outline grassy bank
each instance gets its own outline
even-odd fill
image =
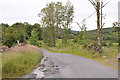
[[[118,69],[118,63],[117,59],[118,51],[117,49],[113,49],[105,47],[103,47],[103,54],[101,55],[98,53],[89,49],[83,48],[83,46],[81,45],[72,45],[74,46],[65,47],[61,48],[53,47],[52,48],[47,46],[43,46],[43,48],[45,48],[52,52],[57,53],[67,53],[80,56],[92,59],[98,62],[108,66],[115,69]],[[107,56],[105,58],[102,56]]]
[[[41,61],[43,55],[40,49],[34,46],[29,45],[25,45],[27,46],[21,47],[16,48],[11,51],[10,51],[3,53],[2,58],[2,77],[5,78],[17,77],[31,72],[32,71],[40,65],[40,61]]]

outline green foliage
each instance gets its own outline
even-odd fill
[[[15,29],[11,27],[6,27],[8,28],[3,28],[4,30],[2,32],[2,40],[3,44],[9,47],[13,46],[13,45],[16,41],[18,38],[17,34],[17,30],[15,30]]]
[[[38,32],[38,39],[41,40],[42,40],[42,30],[41,26],[37,23],[36,22],[33,26],[34,29],[35,27],[37,34]]]
[[[86,41],[84,40],[79,40],[78,44],[83,45],[87,44],[86,43]]]
[[[16,30],[17,30],[17,35],[15,36],[18,36],[18,40],[21,42],[25,42],[26,36],[26,28],[24,24],[22,23],[16,23],[11,26],[12,27]]]
[[[114,46],[118,47],[119,44],[117,43],[113,43],[113,47]]]
[[[26,22],[24,22],[24,24],[26,27],[26,31],[27,35],[26,38],[27,40],[30,36],[31,38],[31,33],[33,28],[34,27]]]
[[[107,42],[105,41],[103,41],[102,44],[102,46],[107,46]]]
[[[0,26],[1,28],[0,29],[2,32],[2,41],[3,45],[5,45],[9,47],[14,46],[14,43],[15,45],[18,39],[20,43],[24,43],[22,42],[26,43],[26,39],[27,40],[31,37],[31,33],[33,29],[36,29],[37,34],[38,32],[37,40],[40,39],[38,40],[42,40],[42,29],[39,24],[35,23],[34,25],[31,25],[26,22],[22,23],[17,23],[19,22],[15,23],[11,26],[10,26],[7,24],[5,24],[1,23]],[[1,29],[2,27],[2,31]]]
[[[117,43],[118,41],[118,31],[117,31],[113,28],[103,28],[102,32],[103,36],[103,41],[108,42],[110,41],[112,43]],[[97,30],[89,30],[91,31],[87,31],[87,38],[91,40],[97,40]]]
[[[74,13],[73,9],[73,5],[69,2],[68,1],[64,7],[63,4],[60,2],[58,2],[54,3],[56,2],[52,2],[48,4],[47,4],[45,8],[42,9],[40,15],[39,13],[39,17],[41,17],[41,20],[43,24],[42,26],[45,27],[43,33],[43,37],[42,37],[44,41],[44,42],[49,44],[49,46],[55,47],[56,45],[57,36],[60,35],[59,37],[61,37],[63,41],[61,42],[63,43],[67,43],[67,39],[69,39],[69,35],[70,29],[69,30],[70,25],[73,20],[73,16],[74,18],[73,13]],[[61,29],[63,28],[64,30]],[[46,38],[47,36],[47,40]]]
[[[29,39],[31,44],[33,45],[37,45],[38,38],[38,34],[36,29],[34,28],[31,33],[31,37]]]
[[[75,35],[73,34],[69,34],[70,37],[68,38],[73,39],[75,38]]]
[[[41,45],[44,43],[41,41],[37,41],[36,44],[36,46],[41,47]]]
[[[78,43],[80,39],[79,36],[79,35],[75,37],[73,41],[74,43]]]

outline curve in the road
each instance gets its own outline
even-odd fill
[[[42,49],[45,56],[52,58],[52,59],[57,66],[58,64],[59,68],[60,66],[59,73],[56,74],[46,75],[45,78],[118,78],[118,71],[111,68],[107,66],[97,62],[91,59],[85,58],[83,57],[70,54],[62,53],[53,53],[48,51],[48,50],[41,48]]]

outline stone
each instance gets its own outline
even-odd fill
[[[49,67],[54,67],[54,64],[51,60]]]
[[[40,71],[44,72],[48,71],[48,68],[47,67],[43,69]]]
[[[28,74],[30,75],[27,75],[23,78],[36,78],[37,74]]]
[[[103,56],[103,58],[108,58],[105,56]]]
[[[105,60],[105,62],[109,62],[111,60]]]

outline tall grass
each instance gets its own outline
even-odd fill
[[[49,48],[50,51],[60,53],[67,53],[75,55],[82,56],[87,58],[91,58],[95,56],[93,55],[98,53],[97,52],[95,53],[94,51],[94,53],[88,49],[89,50],[84,49],[82,45],[76,45],[67,47],[59,48]]]
[[[41,61],[43,55],[41,51],[41,50],[38,49],[32,46],[25,46],[17,50],[13,51],[11,51],[3,53],[2,58],[2,77],[5,78],[17,77],[25,74],[29,73],[40,65],[40,61]]]

